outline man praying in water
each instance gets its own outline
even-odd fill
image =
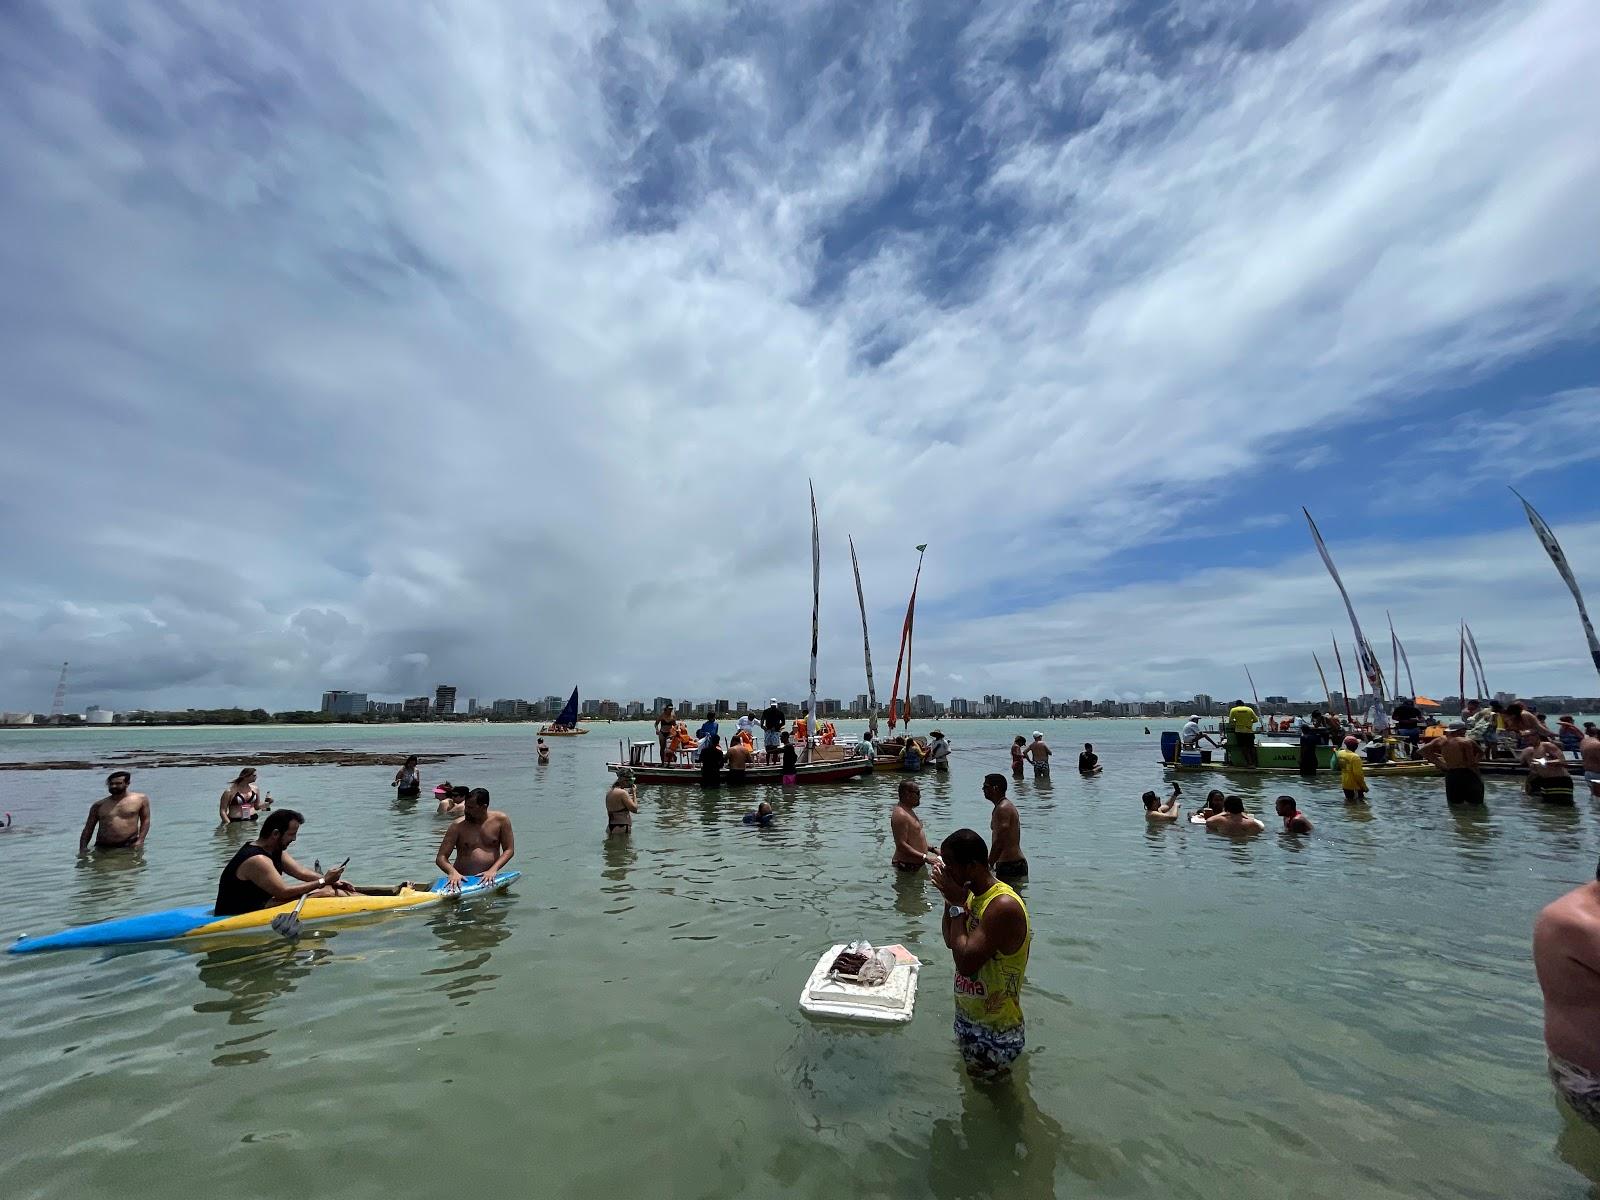
[[[986,1078],[1006,1073],[1025,1047],[1025,1028],[1019,996],[1031,946],[1031,922],[1022,898],[1009,885],[996,879],[989,866],[990,854],[980,834],[970,829],[958,829],[943,841],[931,878],[947,903],[941,926],[944,942],[951,951],[955,968],[955,1036],[969,1075]]]

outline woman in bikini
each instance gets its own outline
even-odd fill
[[[605,803],[607,814],[606,834],[631,834],[633,815],[638,812],[637,791],[632,770],[623,768],[618,771],[615,781],[606,794]]]
[[[256,784],[257,771],[253,768],[244,768],[222,793],[219,802],[219,816],[222,823],[256,822],[259,817],[259,811],[267,806],[260,802]]]

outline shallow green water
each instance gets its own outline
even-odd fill
[[[1066,771],[1018,786],[1036,941],[1024,996],[1030,1051],[1009,1087],[980,1089],[964,1080],[950,1037],[950,973],[932,888],[888,869],[892,777],[779,797],[775,828],[744,828],[737,817],[766,793],[647,789],[631,843],[603,838],[603,762],[628,726],[554,743],[550,766],[532,766],[531,726],[17,732],[0,734],[0,758],[96,758],[117,749],[364,748],[464,753],[424,775],[485,786],[516,824],[523,881],[497,901],[316,931],[296,945],[164,946],[1,959],[0,1193],[7,1197],[281,1195],[332,1188],[342,1197],[415,1196],[450,1188],[548,1196],[742,1196],[1515,1197],[1588,1195],[1600,1158],[1587,1131],[1566,1130],[1545,1081],[1528,931],[1540,905],[1591,874],[1597,851],[1593,810],[1539,811],[1509,783],[1491,783],[1487,815],[1450,814],[1435,781],[1377,781],[1370,814],[1345,810],[1333,779],[1284,780],[1318,824],[1314,836],[1233,843],[1190,826],[1148,830],[1136,797],[1162,778],[1141,722],[1044,722]],[[17,821],[0,839],[0,932],[6,937],[206,897],[241,835],[215,831],[215,798],[233,772],[218,767],[137,771],[134,786],[152,794],[156,823],[146,855],[74,864],[76,832],[105,772],[0,772],[0,803]],[[353,854],[352,878],[381,881],[424,874],[444,825],[427,804],[397,808],[383,768],[263,769],[267,790],[310,816],[296,851],[328,862]],[[903,941],[926,960],[914,1023],[887,1033],[808,1023],[795,1004],[808,969],[831,940]],[[924,777],[924,820],[935,838],[963,823],[987,831],[981,774],[1006,768],[1005,745],[1024,725],[954,721],[952,771]],[[1086,736],[1102,751],[1105,775],[1080,781],[1069,756]],[[1254,807],[1281,788],[1236,786]]]

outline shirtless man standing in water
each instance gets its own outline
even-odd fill
[[[1548,904],[1538,916],[1534,930],[1534,963],[1544,1002],[1544,1033],[1550,1076],[1559,1094],[1582,1120],[1600,1129],[1600,870],[1595,881],[1589,881]]]
[[[900,782],[898,792],[898,803],[892,808],[890,821],[894,844],[891,862],[896,870],[909,873],[920,870],[926,863],[939,861],[937,853],[930,850],[920,818],[915,811],[920,802],[920,789],[917,783],[908,779]]]
[[[476,788],[469,793],[462,816],[453,822],[445,834],[436,857],[436,865],[446,873],[450,891],[458,891],[467,877],[486,874],[491,878],[502,870],[515,854],[512,828],[507,814],[489,809],[490,794],[486,789]],[[454,865],[449,860],[453,851],[455,858]]]
[[[1020,816],[1013,802],[1006,796],[1007,782],[1005,775],[994,773],[985,776],[983,794],[992,806],[989,864],[995,878],[1006,883],[1027,880],[1029,872],[1028,863],[1022,853],[1020,845]]]
[[[96,851],[126,848],[142,849],[151,826],[151,811],[147,794],[129,791],[131,776],[126,770],[111,773],[107,780],[108,796],[92,804],[80,835],[78,851],[80,855],[87,853],[90,837],[94,835]]]

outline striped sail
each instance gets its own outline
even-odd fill
[[[1600,672],[1600,643],[1572,569],[1551,527],[1521,494],[1511,489],[1522,503],[1527,517],[1537,536],[1571,593],[1576,605],[1591,657],[1596,669]]]

